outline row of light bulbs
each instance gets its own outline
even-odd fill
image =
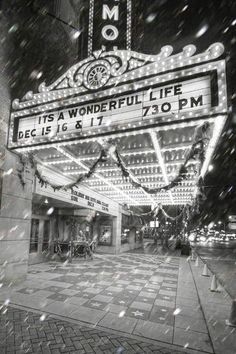
[[[184,205],[188,203],[191,204],[192,202],[192,198],[187,198],[189,197],[183,198],[179,198],[172,201],[170,199],[166,198],[159,198],[159,197],[155,199],[155,202],[160,203],[163,205]],[[107,197],[114,200],[119,203],[123,203],[125,202],[130,205],[143,205],[150,206],[150,202],[147,198],[135,199],[135,203],[131,201],[127,201],[124,197],[124,199],[120,198],[115,198],[115,197],[111,195],[112,196],[107,195]]]
[[[158,163],[147,163],[149,164],[142,164],[141,168],[139,164],[131,165],[128,167],[132,170],[134,170],[134,174],[136,175],[140,174],[139,170],[145,171],[145,169],[151,170],[149,169],[157,168],[159,172],[160,172]],[[99,166],[99,172],[110,172],[119,170],[119,168],[118,167],[111,164],[103,164]],[[64,174],[68,175],[72,174],[77,175],[75,174],[81,173],[81,170],[77,170],[77,166],[66,166],[64,172]],[[177,167],[183,164],[181,161],[172,161],[165,165],[168,166],[175,166]],[[196,165],[200,162],[196,161],[192,161],[191,163],[192,165]],[[189,171],[194,170],[193,166],[189,166]],[[174,171],[172,170],[171,169],[170,173]],[[113,167],[108,167],[111,166]]]
[[[201,53],[189,59],[188,58],[195,52],[191,49],[183,50],[183,52],[168,58],[173,49],[167,51],[163,50],[159,55],[149,56],[143,54],[129,51],[117,51],[111,52],[126,61],[132,56],[133,58],[137,57],[142,60],[144,66],[131,72],[126,73],[121,77],[127,80],[131,77],[142,76],[146,73],[146,75],[150,73],[158,73],[160,69],[160,63],[162,67],[161,71],[170,69],[169,68],[173,69],[182,66],[190,65],[214,59],[220,56],[224,51],[224,46],[220,43],[216,43],[209,47],[205,53]],[[71,95],[75,94],[81,91],[81,88],[64,89],[52,92],[50,91],[59,86],[61,82],[65,81],[68,77],[73,77],[74,72],[77,72],[79,67],[86,67],[86,64],[91,61],[92,58],[90,57],[75,65],[70,69],[51,85],[47,87],[43,84],[41,85],[42,93],[36,94],[29,92],[25,95],[25,99],[29,101],[19,103],[19,108],[22,108],[47,101],[47,99],[63,98],[66,94]],[[110,53],[103,53],[100,57],[106,57]],[[151,61],[155,64],[144,65]],[[193,48],[193,45],[189,45],[188,48]],[[15,101],[17,108],[18,101]],[[208,68],[211,69],[212,65]],[[165,59],[161,61],[162,58]]]
[[[57,103],[55,102],[29,109],[22,109],[24,107],[42,103],[39,101],[35,102],[31,101],[23,103],[19,103],[19,111],[14,112],[12,115],[13,118],[40,112],[48,111],[48,110],[57,108],[60,109],[69,105],[89,101],[98,98],[96,94],[94,93],[83,97],[66,99],[65,98],[70,93],[65,90],[63,97],[60,97],[58,93],[62,90],[51,93],[48,93],[45,98],[45,101],[53,99],[49,96],[52,95],[54,100],[58,100],[64,98],[65,100],[62,102],[61,100]],[[128,91],[131,89],[131,85],[124,85],[119,91],[117,88],[106,90],[98,94],[99,98],[101,98],[104,96],[109,96]],[[224,101],[226,98],[223,80],[225,74],[221,71],[219,82],[221,89],[221,99]],[[143,88],[144,85],[154,85],[153,79],[148,79],[141,83],[139,88]],[[207,70],[220,70],[219,64],[215,63],[213,66],[209,65]],[[190,72],[187,70],[181,72],[181,76],[190,76],[195,72]],[[162,82],[167,82],[170,78],[162,75]],[[156,82],[160,81],[160,78],[156,76],[155,80]],[[199,72],[199,66],[193,69]],[[16,106],[16,99],[13,103],[13,107]],[[133,81],[136,77],[133,71]],[[203,68],[203,72],[207,72],[206,68]],[[175,80],[179,75],[172,78]],[[186,112],[182,114],[185,117]],[[179,115],[176,115],[176,118],[179,118]],[[148,74],[147,70],[145,73]]]
[[[160,172],[158,175],[149,174],[148,176],[141,174],[137,176],[140,181],[143,182],[152,182],[150,181],[162,182],[163,180],[163,176]],[[130,179],[128,178],[122,178],[122,176],[117,177],[116,175],[115,177],[105,176],[103,175],[106,179],[115,183],[121,184],[128,184],[130,183]],[[97,185],[102,182],[98,181],[96,177],[91,177],[89,180],[90,183],[94,185]],[[188,173],[188,178],[193,177],[193,178],[195,177],[195,173],[191,172],[193,173]],[[170,174],[168,174],[168,176],[175,177],[174,175]],[[184,183],[188,183],[190,182],[186,182]]]
[[[107,127],[104,125],[103,129],[79,133],[80,134],[73,133],[65,135],[61,135],[53,137],[50,137],[50,141],[57,140],[57,142],[47,145],[48,138],[37,138],[37,143],[44,144],[40,146],[34,146],[23,148],[26,143],[25,139],[16,143],[11,143],[12,147],[17,145],[21,151],[28,151],[45,149],[58,146],[72,145],[77,144],[77,140],[68,140],[71,138],[89,137],[83,142],[97,141],[97,137],[92,138],[98,134],[96,133],[102,133],[114,131],[114,126]],[[145,130],[145,126],[149,126],[150,124],[155,123],[155,119],[151,119],[146,121],[139,121],[136,125],[128,124],[128,128],[134,128],[133,132],[127,132],[123,133],[113,134],[113,138],[125,136],[134,136],[139,135],[144,133],[146,131],[142,130],[136,131],[136,126],[142,126]],[[205,115],[211,116],[219,111],[219,107],[212,107],[214,108],[200,110],[196,113],[189,112],[189,116],[192,118],[196,118]],[[174,121],[172,115],[170,118],[164,117],[163,120],[169,123]],[[222,113],[227,113],[227,108],[221,108],[222,104],[220,102],[219,106]],[[173,127],[164,127],[158,129],[164,131],[170,130]],[[11,125],[10,129],[11,135],[13,132],[13,125]],[[179,129],[180,123],[178,123],[174,126]],[[121,129],[123,130],[127,129],[127,126],[122,126]],[[186,117],[182,115],[181,119],[185,119]],[[120,127],[116,127],[118,131]]]
[[[87,141],[92,140],[97,141],[97,138],[92,139],[95,135],[102,133],[114,131],[114,127],[112,124],[108,126],[103,126],[102,129],[83,131],[76,133],[73,132],[61,135],[50,136],[50,142],[55,141],[55,144],[50,143],[50,147],[54,147],[59,144],[63,146],[67,144],[70,145],[77,144],[77,140],[68,140],[72,138],[89,137]],[[138,135],[143,133],[142,129],[136,133],[136,128],[142,127],[144,128],[150,126],[150,124],[158,123],[162,121],[167,123],[173,122],[173,115],[160,117],[139,121],[135,124],[128,123],[128,124],[124,126],[120,125],[116,126],[116,130],[124,130],[124,131],[128,128],[134,128],[135,133],[129,132],[123,134],[121,133],[113,135],[113,137],[129,136],[134,135],[132,136]],[[187,118],[195,118],[207,115],[211,116],[212,115],[220,112],[226,114],[227,110],[226,104],[221,103],[217,107],[213,107],[199,110],[195,112],[189,111],[180,117],[177,114],[177,118],[183,120]],[[31,146],[31,148],[27,148],[27,150],[33,150],[49,148],[46,145],[48,138],[46,137],[41,137],[36,139],[37,143],[45,143],[44,147]],[[24,139],[16,143],[11,142],[11,146],[18,146],[23,147],[26,143]],[[12,122],[10,125],[10,131],[12,135],[14,125]],[[170,127],[166,128],[158,129],[164,131],[171,129]],[[179,124],[177,122],[177,127]]]
[[[142,198],[153,197],[155,196],[147,195],[145,194],[143,190],[139,189],[140,190],[131,190],[122,188],[121,190],[125,191],[126,196],[124,197],[131,196],[135,196],[135,199],[141,196]],[[98,188],[94,188],[94,190],[98,192],[102,192],[105,195],[110,195],[120,197],[120,193],[116,191],[116,192],[111,189],[110,189],[107,187],[103,187]],[[176,192],[172,195],[178,198],[179,197],[183,198],[191,197],[192,199],[193,195],[193,189],[182,192]],[[169,191],[165,191],[161,192],[158,192],[156,195],[161,198],[166,198],[170,199],[170,195]]]
[[[147,180],[145,181],[140,178],[139,177],[139,181],[146,186],[150,186],[159,187],[165,186],[165,183],[163,182],[163,178],[159,178],[159,181]],[[125,187],[131,189],[136,189],[131,184],[127,182],[125,184],[122,180],[118,180],[106,179],[116,185],[119,185],[125,188]],[[194,180],[192,180],[192,183],[190,182],[180,185],[179,186],[172,189],[173,191],[177,189],[179,190],[188,188],[190,189],[195,188]],[[89,186],[97,188],[101,187],[105,184],[100,182],[102,181],[96,180],[98,181],[91,182],[93,181],[89,181]]]
[[[48,155],[46,160],[44,160],[44,164],[47,165],[70,163],[71,159],[63,159],[61,155],[59,154],[52,154]],[[135,151],[121,150],[121,156],[130,156],[151,154],[155,152],[153,148],[149,148],[148,150],[141,150]],[[190,143],[185,145],[178,146],[167,148],[162,148],[161,151],[165,153],[168,153],[173,151],[176,152],[180,152],[184,153],[186,149],[190,148],[191,147]],[[81,154],[77,154],[79,160],[82,161],[95,160],[100,156],[95,154],[87,156],[87,152],[84,150]]]
[[[173,195],[177,194],[186,193],[191,193],[195,191],[195,187],[194,185],[190,187],[183,186],[182,188],[176,188],[171,190],[171,194],[173,191]],[[142,189],[137,189],[132,186],[128,185],[121,185],[120,188],[121,190],[125,190],[129,192],[130,193],[138,194],[138,193],[142,194],[143,193]],[[111,191],[112,189],[112,187],[110,188],[106,186],[94,186],[93,188],[97,190],[104,191]],[[159,188],[164,187],[164,184],[151,184],[145,183],[146,186],[150,185],[149,186],[154,188],[157,187]],[[170,191],[166,191],[162,190],[164,191],[158,192],[158,195],[167,193]]]
[[[24,143],[22,141],[22,147],[17,148],[16,151],[18,151],[22,153],[26,153],[34,151],[46,150],[48,149],[51,151],[52,148],[56,148],[66,146],[70,146],[78,144],[78,143],[77,139],[76,141],[63,141],[55,143],[52,143],[49,145],[45,143],[41,145],[24,147]],[[163,126],[157,127],[152,129],[152,131],[157,131],[159,132],[172,130],[184,128],[185,129],[188,127],[194,127],[207,121],[210,123],[214,123],[215,119],[215,117],[210,117],[208,118],[199,118],[197,123],[197,125],[195,121],[191,121],[180,123],[174,123],[167,126]],[[150,128],[144,128],[142,129],[137,131],[133,130],[128,132],[117,133],[113,133],[112,135],[113,139],[118,138],[134,136],[140,136],[150,131]],[[83,142],[86,143],[97,142],[98,138],[90,136],[89,138],[83,139]]]

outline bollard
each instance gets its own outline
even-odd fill
[[[217,284],[217,280],[215,275],[214,274],[211,282],[211,284],[210,291],[213,292],[220,292],[218,289]]]
[[[202,276],[209,277],[207,265],[205,263],[204,266]]]
[[[192,250],[191,255],[191,259],[189,260],[194,261],[195,260],[194,257],[194,252]]]
[[[229,320],[226,320],[226,324],[229,326],[234,327],[236,327],[236,300],[235,298],[232,302],[231,311]]]
[[[198,267],[199,265],[199,257],[197,257],[195,262],[195,266]]]

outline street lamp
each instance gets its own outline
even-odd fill
[[[214,166],[213,165],[209,165],[208,170],[210,173],[214,168]]]

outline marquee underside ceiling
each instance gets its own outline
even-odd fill
[[[137,131],[112,136],[112,140],[116,145],[127,167],[132,173],[144,186],[153,188],[165,186],[175,178],[181,165],[185,161],[186,155],[192,145],[194,132],[196,128],[202,121],[183,123],[162,128],[156,128],[144,130],[139,132]],[[165,205],[184,205],[187,203],[192,203],[195,195],[198,165],[198,161],[193,161],[188,170],[187,178],[176,187],[168,191],[164,191],[154,194],[149,194],[141,188],[135,188],[130,182],[129,178],[124,178],[120,169],[110,157],[106,162],[100,164],[95,174],[84,182],[85,185],[95,191],[121,204],[148,206],[158,203]],[[86,173],[88,170],[98,158],[101,151],[104,140],[94,138],[90,140],[64,143],[57,146],[44,145],[40,147],[36,147],[33,153],[36,158],[42,165],[54,170],[62,175],[71,179],[77,179],[79,175]],[[202,173],[205,173],[215,146],[213,141],[217,138],[217,132],[222,129],[224,122],[224,117],[220,117],[208,120],[211,124],[211,131],[212,139],[207,149],[206,158]]]

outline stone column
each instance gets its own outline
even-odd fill
[[[121,249],[121,236],[122,218],[121,207],[118,209],[120,209],[117,217],[113,217],[113,234],[112,245],[114,248],[116,254],[120,253]]]
[[[11,96],[10,98],[9,82],[5,68],[5,59],[4,44],[0,46],[0,283],[20,281],[27,275],[30,233],[31,217],[32,193],[32,174],[30,170],[24,172],[23,179],[26,185],[23,187],[18,176],[18,169],[21,169],[22,167],[19,161],[19,157],[12,153],[6,149],[7,141]],[[0,30],[0,38],[4,38],[5,32],[4,19],[1,17]]]
[[[136,244],[135,239],[136,229],[132,228],[129,233],[129,246],[130,250],[132,250],[136,248]]]
[[[19,167],[18,158],[7,151],[5,161],[2,167],[3,173],[2,184],[0,217],[0,258],[1,282],[10,282],[21,281],[27,274],[29,251],[31,220],[32,194],[32,175],[29,171],[24,178],[25,182],[24,188],[22,186],[18,176],[17,168]]]

